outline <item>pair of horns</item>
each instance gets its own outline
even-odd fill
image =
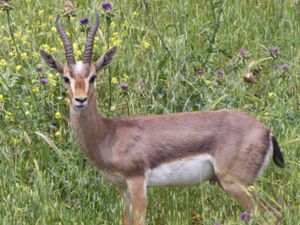
[[[63,42],[65,52],[68,66],[69,65],[76,64],[76,61],[74,55],[73,47],[71,42],[65,31],[62,27],[60,23],[60,18],[61,17],[57,16],[56,21],[56,27],[59,34]],[[92,56],[94,41],[99,25],[100,21],[98,12],[96,10],[96,17],[95,22],[90,31],[86,41],[83,58],[83,63],[90,64]]]

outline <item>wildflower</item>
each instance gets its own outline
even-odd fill
[[[111,23],[112,28],[115,28],[117,24],[113,21]]]
[[[204,74],[204,70],[202,69],[200,69],[196,71],[197,76],[198,75],[200,75]]]
[[[54,136],[58,138],[61,137],[61,133],[62,132],[58,131],[56,132],[55,132]]]
[[[89,20],[88,18],[82,18],[84,19],[80,19],[80,23],[81,25],[85,25],[88,24]]]
[[[16,38],[20,38],[22,36],[22,32],[20,31],[18,31],[14,33],[14,37]]]
[[[243,211],[241,214],[240,219],[243,221],[249,221],[251,218],[250,212],[249,214],[247,211]]]
[[[44,10],[39,10],[38,13],[39,18],[40,17],[44,15]]]
[[[249,192],[255,191],[253,190],[255,189],[253,185],[249,185],[251,186],[247,186],[249,187],[247,188]]]
[[[290,67],[290,65],[288,64],[283,64],[285,65],[281,65],[283,66],[281,67],[283,71],[288,71]]]
[[[277,201],[278,205],[283,206],[284,204],[283,200],[282,199],[278,199]]]
[[[40,91],[39,88],[40,87],[35,87],[31,90],[35,93],[38,93]]]
[[[3,103],[4,102],[4,98],[3,95],[0,95],[0,103]]]
[[[274,46],[270,46],[269,48],[269,52],[272,54],[277,54],[278,52],[278,48]]]
[[[274,65],[274,69],[277,70],[281,70],[281,66],[280,65],[276,65],[275,67]]]
[[[23,67],[21,65],[17,65],[15,68],[16,71],[21,71],[19,70]]]
[[[56,32],[56,28],[54,27],[52,27],[51,30],[52,32]]]
[[[75,9],[74,8],[74,6],[72,2],[70,1],[66,1],[64,4],[64,10],[67,11]]]
[[[215,73],[217,77],[223,77],[224,76],[224,72],[222,70],[218,69]]]
[[[136,10],[135,12],[133,12],[132,16],[135,17],[139,16],[139,14]]]
[[[57,51],[58,50],[54,47],[52,47],[50,51],[51,51],[52,54],[55,54]]]
[[[151,46],[150,43],[144,40],[143,41],[142,39],[141,44],[145,49],[147,49]]]
[[[116,77],[112,77],[111,82],[113,84],[117,84],[118,83],[118,79]]]
[[[41,77],[40,80],[41,83],[44,84],[48,83],[49,82],[47,78],[45,77]]]
[[[123,77],[125,81],[128,81],[129,80],[129,76],[126,74],[124,74]]]
[[[124,90],[127,90],[128,88],[128,84],[124,82],[123,81],[120,85],[120,88]]]
[[[249,53],[248,49],[244,48],[241,48],[239,52],[239,53],[241,56],[245,56],[249,54]]]
[[[58,120],[62,118],[62,116],[60,112],[56,112],[55,115],[55,119],[59,119]]]
[[[22,53],[21,56],[22,59],[24,60],[28,59],[27,53]]]
[[[114,9],[113,8],[113,4],[109,2],[102,2],[102,9],[105,11]]]
[[[272,92],[269,92],[268,95],[269,98],[272,98],[273,96],[277,96]]]
[[[6,121],[10,122],[14,122],[15,120],[14,116],[13,115],[11,112],[6,112],[4,117]]]
[[[206,80],[204,81],[207,86],[211,86],[212,82],[210,80]]]
[[[52,87],[55,87],[56,85],[56,80],[54,79],[49,79],[49,82]]]
[[[1,59],[0,62],[0,66],[5,67],[8,65],[6,60],[5,59]]]

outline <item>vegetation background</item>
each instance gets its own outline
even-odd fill
[[[84,46],[86,32],[93,21],[95,8],[101,13],[101,27],[96,39],[94,57],[98,58],[104,50],[113,45],[119,46],[115,62],[98,76],[96,84],[99,110],[106,117],[140,114],[163,114],[175,112],[232,108],[248,112],[266,124],[278,138],[285,155],[286,169],[280,170],[271,162],[264,176],[258,179],[254,187],[286,215],[283,224],[300,224],[300,165],[299,161],[300,81],[299,77],[300,39],[300,6],[298,1],[286,0],[245,1],[223,0],[185,0],[171,1],[153,0],[125,1],[113,0],[113,9],[103,10],[101,0],[74,1],[74,9],[60,0],[39,1],[35,0],[13,1],[0,0],[0,25],[0,202],[0,224],[121,224],[121,206],[115,186],[103,180],[96,170],[75,145],[68,122],[68,104],[61,77],[41,64],[38,50],[42,48],[49,51],[59,59],[65,60],[62,44],[54,26],[56,14],[64,14],[62,22],[74,43],[75,54],[79,59]],[[255,218],[245,221],[240,220],[241,209],[219,186],[206,184],[187,188],[149,188],[148,213],[148,224],[162,225],[201,224],[259,224]],[[79,21],[87,17],[89,22]]]

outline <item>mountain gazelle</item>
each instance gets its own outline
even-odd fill
[[[165,115],[123,117],[110,119],[102,117],[97,111],[96,100],[94,92],[94,81],[98,72],[110,64],[116,52],[116,47],[112,47],[101,56],[95,63],[91,62],[95,36],[99,25],[99,16],[97,12],[94,26],[93,25],[87,38],[82,61],[76,61],[71,42],[60,24],[60,17],[56,18],[56,28],[62,40],[68,64],[63,65],[51,55],[44,50],[40,50],[41,57],[46,65],[62,74],[70,101],[70,118],[71,126],[77,142],[84,153],[93,163],[105,178],[116,184],[124,201],[124,213],[123,224],[141,225],[146,223],[146,203],[148,186],[188,186],[211,180],[216,180],[226,192],[230,194],[246,211],[252,212],[258,208],[262,210],[268,210],[275,214],[277,223],[282,217],[281,213],[264,201],[254,190],[250,192],[246,189],[253,184],[257,176],[261,174],[268,162],[269,156],[273,151],[273,160],[278,167],[284,167],[284,160],[279,146],[275,138],[267,127],[257,120],[246,113],[230,110],[225,110],[206,112],[192,112],[176,113]],[[253,204],[253,199],[256,199],[258,204]]]

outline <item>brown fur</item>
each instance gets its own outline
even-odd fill
[[[93,84],[86,88],[87,80],[101,69],[110,64],[116,51],[116,47],[112,47],[94,64],[87,63],[79,67],[73,64],[64,66],[58,62],[48,53],[44,51],[40,51],[43,61],[50,67],[56,70],[65,76],[73,79],[74,87],[73,91],[69,84],[65,84],[70,100],[70,113],[71,125],[78,144],[85,154],[102,173],[104,177],[117,184],[120,192],[125,201],[128,194],[132,203],[124,208],[124,225],[132,224],[137,225],[145,224],[146,206],[146,197],[147,171],[157,167],[162,164],[182,159],[191,156],[205,154],[211,155],[215,161],[213,167],[216,179],[222,187],[226,191],[246,210],[254,212],[254,206],[251,199],[257,196],[257,193],[247,193],[247,187],[253,183],[264,163],[270,144],[270,130],[257,120],[245,113],[232,110],[224,110],[209,112],[191,112],[154,116],[135,116],[110,119],[103,118],[97,112],[96,102]],[[279,220],[283,217],[277,210],[267,204],[259,197],[259,204],[262,208],[272,210]],[[283,157],[277,144],[277,163],[283,167]],[[87,98],[85,108],[78,108],[76,97],[80,100]]]

